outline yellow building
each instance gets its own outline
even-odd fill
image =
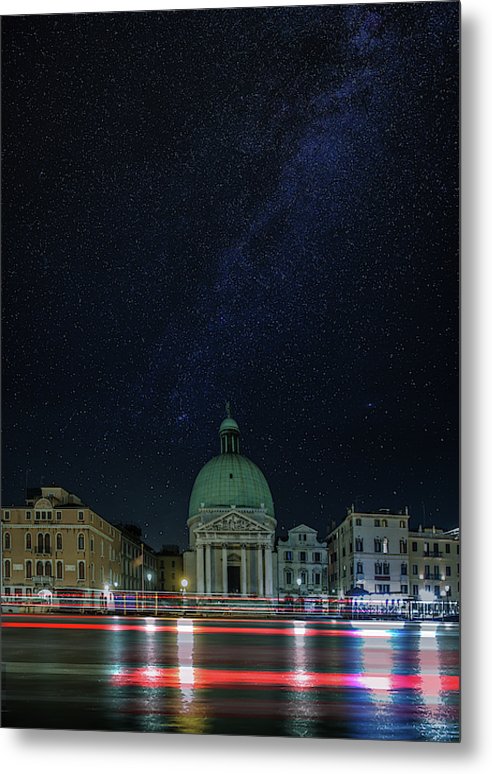
[[[27,491],[26,505],[22,507],[2,508],[2,594],[6,596],[30,596],[38,594],[42,589],[88,588],[93,589],[116,588],[121,580],[121,552],[122,532],[81,502],[80,498],[58,486],[44,486]]]

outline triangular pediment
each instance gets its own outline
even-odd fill
[[[245,514],[233,510],[225,514],[222,514],[214,519],[198,527],[194,530],[196,534],[204,533],[212,531],[216,532],[227,533],[258,532],[270,534],[271,530]]]

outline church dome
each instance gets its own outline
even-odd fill
[[[274,517],[274,508],[271,492],[265,477],[256,464],[239,453],[239,427],[227,409],[229,416],[224,419],[220,427],[221,454],[209,460],[199,472],[194,483],[190,498],[189,509],[189,517],[196,515],[200,508],[230,507],[264,509],[269,516]]]

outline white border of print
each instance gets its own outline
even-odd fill
[[[490,644],[492,640],[490,579],[490,502],[492,495],[488,481],[488,455],[492,433],[492,399],[490,394],[492,314],[492,253],[488,191],[492,177],[490,143],[492,132],[489,77],[492,70],[492,3],[487,0],[462,0],[462,164],[461,198],[462,204],[461,289],[462,475],[463,621],[462,629],[463,739],[460,745],[422,743],[239,737],[170,735],[87,732],[67,732],[0,729],[1,760],[4,771],[34,771],[38,774],[97,771],[110,768],[119,772],[186,771],[194,768],[219,774],[258,771],[335,771],[341,766],[371,774],[394,771],[400,774],[440,770],[450,774],[464,770],[480,772],[487,769],[487,759],[492,757],[488,712],[492,698]],[[189,2],[83,0],[77,3],[72,0],[3,0],[2,15],[102,11],[129,11],[287,5],[348,4],[344,2],[275,2],[218,2],[213,0]]]

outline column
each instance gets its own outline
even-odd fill
[[[263,573],[263,558],[262,553],[263,549],[261,545],[257,545],[257,592],[259,596],[264,596]]]
[[[197,544],[196,549],[196,587],[197,593],[204,593],[204,552],[202,544]]]
[[[272,552],[270,547],[265,547],[265,596],[273,596],[272,571]]]
[[[247,577],[246,556],[246,546],[241,544],[241,594],[245,595],[247,592]]]
[[[210,593],[212,590],[211,585],[211,547],[210,543],[206,543],[205,548],[205,569],[206,589],[206,593]]]
[[[224,594],[228,594],[228,579],[227,564],[228,556],[227,547],[224,543],[222,546],[222,590]]]

